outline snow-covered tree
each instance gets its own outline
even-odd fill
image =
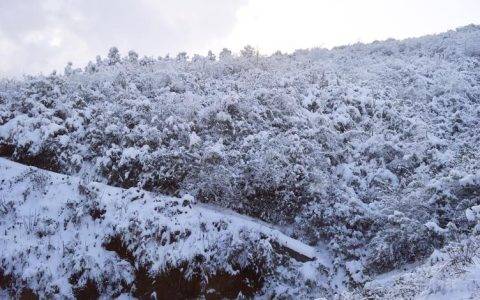
[[[228,48],[223,48],[219,55],[219,59],[222,60],[228,59],[232,57],[232,53],[231,50],[227,49]]]
[[[120,62],[120,55],[119,51],[117,47],[112,47],[109,49],[108,58],[108,64],[110,65],[114,65]]]

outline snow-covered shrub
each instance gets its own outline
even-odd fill
[[[467,55],[475,57],[480,57],[480,35],[477,31],[479,26],[468,26],[464,28],[466,30],[471,29],[473,33],[476,33],[475,37],[471,39],[464,42],[465,51]]]
[[[442,246],[443,239],[427,227],[417,221],[406,217],[400,212],[393,212],[395,213],[387,217],[387,220],[383,220],[377,225],[382,227],[372,239],[369,243],[369,250],[365,257],[365,268],[366,272],[372,274],[390,271],[406,263],[414,262],[431,255],[435,248]]]

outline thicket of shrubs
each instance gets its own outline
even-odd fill
[[[83,69],[75,69],[69,64],[63,74],[28,76],[21,80],[4,80],[0,82],[0,152],[16,160],[51,170],[86,176],[120,187],[138,187],[171,195],[194,194],[199,201],[217,204],[273,223],[291,226],[297,237],[313,244],[325,238],[338,258],[338,266],[343,268],[345,260],[359,262],[365,276],[390,270],[400,265],[425,257],[453,236],[469,233],[474,224],[466,219],[465,210],[480,203],[478,180],[465,183],[466,178],[478,178],[480,170],[480,60],[476,52],[465,46],[480,38],[480,27],[470,26],[440,35],[402,41],[392,40],[365,45],[360,44],[328,50],[319,49],[267,56],[252,55],[252,49],[246,49],[239,58],[224,50],[218,61],[211,55],[189,59],[184,53],[174,58],[140,58],[133,52],[123,59],[114,47],[106,57],[90,63]]]

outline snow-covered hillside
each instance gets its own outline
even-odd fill
[[[308,291],[302,285],[314,275],[316,279],[323,278],[322,286],[326,286],[329,263],[327,258],[313,248],[289,237],[274,228],[254,219],[236,215],[235,213],[198,204],[188,195],[178,198],[157,196],[137,188],[121,189],[94,182],[86,182],[77,178],[22,165],[0,158],[0,225],[1,265],[0,274],[1,288],[10,290],[18,295],[34,293],[42,297],[81,297],[105,295],[116,296],[123,294],[143,298],[155,293],[160,299],[193,297],[200,295],[216,298],[220,296],[235,297],[240,293],[247,297],[263,291],[270,294],[280,291],[276,285],[285,276],[299,275],[296,285],[288,286],[290,294]],[[283,268],[292,270],[285,274],[277,273]],[[323,287],[308,292],[319,293]],[[264,289],[268,285],[272,290]]]
[[[399,41],[392,40],[327,49],[299,50],[292,54],[259,55],[249,46],[238,57],[225,49],[217,59],[213,54],[190,57],[181,52],[177,57],[141,58],[133,51],[123,58],[116,48],[80,70],[68,64],[63,74],[57,73],[0,81],[0,155],[12,160],[58,173],[33,172],[77,182],[62,193],[30,175],[17,177],[24,170],[19,166],[9,168],[17,175],[2,174],[1,188],[10,206],[1,206],[5,250],[0,267],[4,278],[15,278],[4,287],[27,288],[40,295],[55,294],[46,283],[58,267],[73,273],[71,263],[83,266],[85,271],[58,285],[62,295],[70,295],[88,283],[96,292],[108,295],[123,293],[141,296],[163,288],[154,276],[196,276],[195,294],[226,288],[209,286],[205,278],[214,278],[210,282],[237,282],[231,270],[239,270],[240,281],[247,278],[254,286],[243,285],[218,294],[229,297],[240,291],[245,295],[291,295],[295,297],[427,297],[456,290],[463,295],[478,293],[477,242],[480,224],[480,27],[472,25],[438,35]],[[24,231],[37,217],[48,234],[24,240]],[[71,253],[56,248],[48,252],[50,240],[82,244]],[[141,295],[134,283],[140,266],[150,277]],[[189,236],[164,245],[155,235],[178,232]],[[440,279],[438,272],[453,280],[455,271],[465,277],[464,283]],[[50,260],[49,271],[30,267]],[[216,255],[195,258],[207,249]],[[38,216],[31,221],[18,221],[29,214]],[[108,262],[111,269],[93,267]],[[130,201],[141,193],[146,199]],[[38,204],[48,201],[46,212]],[[47,256],[40,258],[30,253],[36,252]],[[203,221],[208,228],[198,231]],[[108,247],[118,248],[115,255]]]

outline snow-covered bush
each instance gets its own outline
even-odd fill
[[[377,225],[382,227],[369,243],[369,250],[365,257],[365,272],[371,274],[380,273],[392,270],[407,263],[411,263],[427,257],[433,253],[434,249],[442,246],[443,240],[437,233],[433,232],[426,226],[415,220],[406,217],[401,213],[395,211],[392,215],[388,216],[387,220],[383,220]]]

